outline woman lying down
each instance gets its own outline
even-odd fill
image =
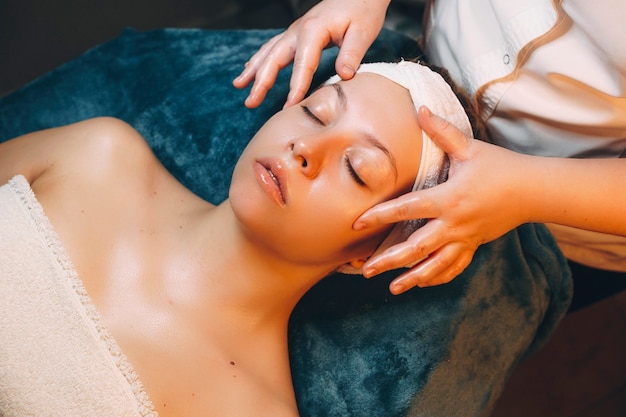
[[[444,155],[418,127],[416,109],[423,103],[471,136],[471,126],[462,106],[442,77],[418,63],[364,64],[353,81],[332,79],[299,104],[277,113],[257,133],[242,154],[234,170],[228,199],[215,207],[189,191],[162,167],[138,132],[120,120],[101,118],[28,134],[0,144],[0,240],[0,379],[0,412],[4,417],[29,415],[98,416],[298,416],[292,385],[287,348],[287,323],[293,307],[308,289],[338,268],[357,269],[375,250],[416,225],[404,224],[362,232],[354,231],[351,224],[368,208],[416,188],[430,187],[445,178]]]

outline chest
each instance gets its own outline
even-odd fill
[[[297,416],[289,370],[285,340],[257,343],[261,338],[238,331],[228,323],[228,316],[217,308],[212,308],[203,283],[206,279],[206,265],[199,261],[202,257],[193,236],[195,209],[185,210],[147,198],[134,198],[131,192],[109,193],[106,199],[96,193],[85,199],[86,188],[82,194],[69,185],[66,189],[47,187],[54,192],[35,192],[66,250],[101,318],[102,323],[112,335],[136,372],[147,394],[161,417],[208,415],[235,416],[264,414],[278,416]],[[264,346],[256,352],[253,346]],[[164,193],[172,198],[173,192]]]
[[[251,416],[255,415],[298,416],[291,380],[285,340],[248,333],[232,323],[232,317],[218,308],[209,307],[195,313],[189,305],[170,299],[161,301],[143,302],[109,313],[107,319],[108,327],[135,370],[160,417],[177,416]],[[126,300],[127,307],[131,300]]]
[[[142,350],[140,355],[131,359],[154,406],[160,417],[179,416],[249,416],[264,415],[297,417],[297,412],[290,384],[267,384],[266,375],[257,375],[245,359],[238,361],[231,355],[225,355],[212,351],[211,345],[204,345],[203,349],[194,352],[194,348],[179,349],[176,355],[162,351]]]
[[[137,304],[144,298],[140,292],[146,294],[158,291],[154,286],[166,277],[174,277],[191,271],[185,271],[180,266],[193,264],[188,261],[193,254],[186,248],[185,228],[192,229],[184,213],[143,192],[136,191],[139,187],[126,184],[122,185],[93,184],[73,178],[60,181],[54,179],[32,185],[35,193],[89,294],[104,315],[109,308],[117,309],[124,302],[135,300],[131,305]]]

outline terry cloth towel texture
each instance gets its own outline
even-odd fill
[[[326,279],[306,294],[294,311],[290,322],[289,342],[293,381],[301,417],[424,417],[445,416],[466,417],[487,415],[516,364],[543,345],[567,310],[572,288],[568,267],[552,236],[543,225],[527,224],[480,248],[466,271],[448,285],[412,290],[396,298],[389,293],[388,285],[398,272],[388,273],[373,279],[336,274]],[[219,204],[227,196],[230,176],[237,157],[259,126],[283,105],[288,92],[290,69],[282,70],[262,106],[252,111],[242,106],[248,91],[233,88],[231,82],[252,54],[279,31],[211,31],[188,29],[170,29],[141,33],[128,30],[119,37],[89,51],[0,100],[0,141],[29,132],[98,116],[113,116],[123,119],[140,131],[156,154],[177,179],[206,200]],[[364,62],[408,60],[423,57],[415,41],[384,30],[368,51]],[[325,50],[313,84],[317,86],[333,74],[337,48]],[[85,416],[93,415],[86,396],[80,404]],[[51,412],[43,415],[68,416]],[[41,343],[36,335],[32,344]],[[110,412],[110,417],[125,416]]]
[[[113,339],[99,323],[98,315],[66,253],[24,176],[16,176],[0,188],[0,300],[0,417],[48,416],[89,417],[156,417],[152,406],[132,368]]]

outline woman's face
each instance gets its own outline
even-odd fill
[[[320,88],[299,104],[279,112],[260,129],[244,151],[235,168],[229,196],[231,205],[244,230],[271,250],[291,261],[301,263],[339,265],[354,259],[365,258],[371,254],[389,228],[357,232],[352,229],[353,222],[365,211],[378,203],[407,192],[414,182],[421,157],[421,133],[414,108],[407,90],[385,78],[374,74],[362,73],[351,80]]]

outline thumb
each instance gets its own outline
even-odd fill
[[[449,155],[454,155],[460,153],[470,145],[470,139],[455,126],[446,120],[434,114],[425,106],[421,106],[418,111],[418,123],[423,130],[443,152]]]

